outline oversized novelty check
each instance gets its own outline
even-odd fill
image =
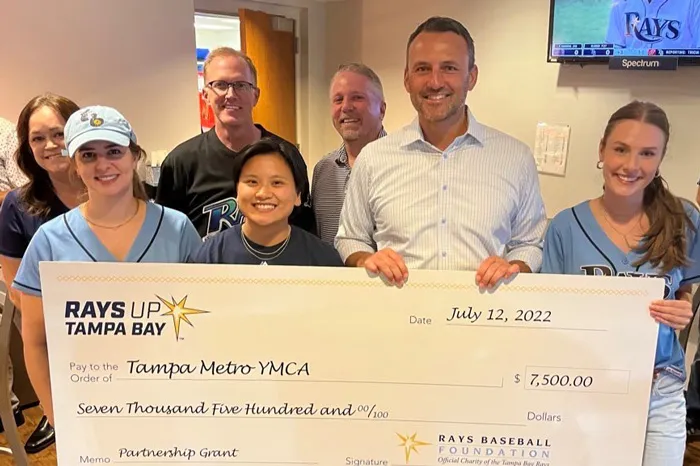
[[[473,273],[412,271],[407,285],[399,289],[356,269],[194,265],[100,264],[41,263],[41,271],[57,434],[58,464],[201,464],[362,466],[466,464],[516,466],[641,465],[658,325],[649,316],[649,302],[663,295],[663,279],[546,276],[523,274],[491,293],[475,288]]]

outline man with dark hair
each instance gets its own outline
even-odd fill
[[[418,26],[409,37],[406,50],[407,60],[411,44],[415,41],[419,34],[433,32],[439,33],[450,32],[454,33],[462,37],[466,43],[468,56],[468,68],[471,69],[475,67],[475,45],[472,37],[464,25],[457,21],[451,18],[435,16],[430,18]]]
[[[409,126],[368,144],[356,162],[350,178],[335,245],[347,265],[364,267],[372,273],[381,273],[390,282],[400,286],[408,279],[408,268],[475,271],[478,286],[489,288],[518,272],[538,271],[542,261],[542,241],[546,220],[534,157],[526,145],[512,137],[478,122],[465,102],[468,92],[474,89],[478,76],[473,39],[463,25],[451,18],[433,17],[421,24],[410,37],[407,46],[404,85],[419,116]]]
[[[345,195],[347,182],[356,159],[363,148],[370,142],[386,135],[383,124],[386,107],[381,80],[372,69],[362,63],[351,63],[340,66],[331,80],[330,89],[331,115],[334,127],[343,141],[341,146],[323,157],[314,167],[312,193],[312,202],[317,224],[317,230],[322,240],[332,245],[338,229],[339,218]]]
[[[213,50],[204,62],[204,75],[205,85],[202,92],[209,105],[214,109],[215,127],[182,143],[168,154],[161,167],[155,200],[159,204],[181,211],[187,215],[204,239],[209,238],[223,230],[241,223],[243,218],[234,194],[235,186],[232,180],[233,163],[238,153],[245,147],[264,138],[270,138],[285,144],[294,156],[295,163],[306,172],[306,163],[295,145],[285,140],[253,121],[253,110],[260,96],[260,90],[257,86],[257,72],[251,59],[235,49],[224,47]],[[309,182],[307,174],[301,189],[302,205],[290,219],[290,223],[310,232],[315,232],[315,222],[311,206]]]

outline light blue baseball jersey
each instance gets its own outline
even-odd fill
[[[695,49],[700,48],[700,0],[614,0],[612,5],[606,38],[605,42],[629,49]]]
[[[611,241],[603,230],[591,211],[589,200],[561,212],[552,219],[545,236],[542,268],[540,273],[636,277],[655,277],[664,278],[665,285],[664,299],[675,299],[676,292],[682,285],[700,281],[700,247],[697,243],[700,237],[691,230],[688,231],[688,252],[693,264],[687,268],[676,268],[664,275],[647,263],[639,266],[632,265],[642,256],[634,251],[626,254]],[[674,330],[665,324],[659,324],[655,363],[656,369],[664,369],[682,379],[685,378],[684,354]],[[684,201],[685,208],[697,229],[700,224],[700,215],[693,205]]]
[[[97,262],[117,262],[117,260],[100,241],[91,229],[80,210],[76,208],[42,225],[33,237],[23,258],[12,287],[22,292],[36,296],[41,296],[41,285],[39,273],[39,261]],[[143,224],[124,262],[159,263],[185,263],[202,245],[201,238],[188,218],[182,213],[147,201],[147,209]]]

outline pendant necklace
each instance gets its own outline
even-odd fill
[[[111,225],[102,225],[95,222],[89,219],[88,215],[84,211],[83,215],[84,219],[90,224],[99,228],[114,230],[118,229],[127,224],[131,222],[136,216],[139,212],[140,208],[140,203],[137,199],[137,202],[136,208],[134,212],[128,219],[121,223],[117,225],[109,226]]]
[[[641,222],[643,215],[643,213],[639,215],[637,222],[625,233],[622,232],[617,229],[609,218],[607,212],[606,208],[603,206],[601,201],[601,205],[604,217],[609,226],[618,234],[623,237],[626,245],[631,249],[635,249],[638,245],[632,246],[628,240],[628,236],[631,236],[632,231],[636,229],[638,226],[641,227]],[[634,235],[634,237],[638,237],[640,235]]]

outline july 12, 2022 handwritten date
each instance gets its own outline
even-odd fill
[[[510,321],[531,323],[551,323],[552,312],[548,310],[527,309],[505,310],[501,308],[492,308],[484,310],[475,309],[472,305],[464,308],[453,307],[450,311],[446,321],[455,324],[474,324],[478,322],[501,323],[505,323]]]

